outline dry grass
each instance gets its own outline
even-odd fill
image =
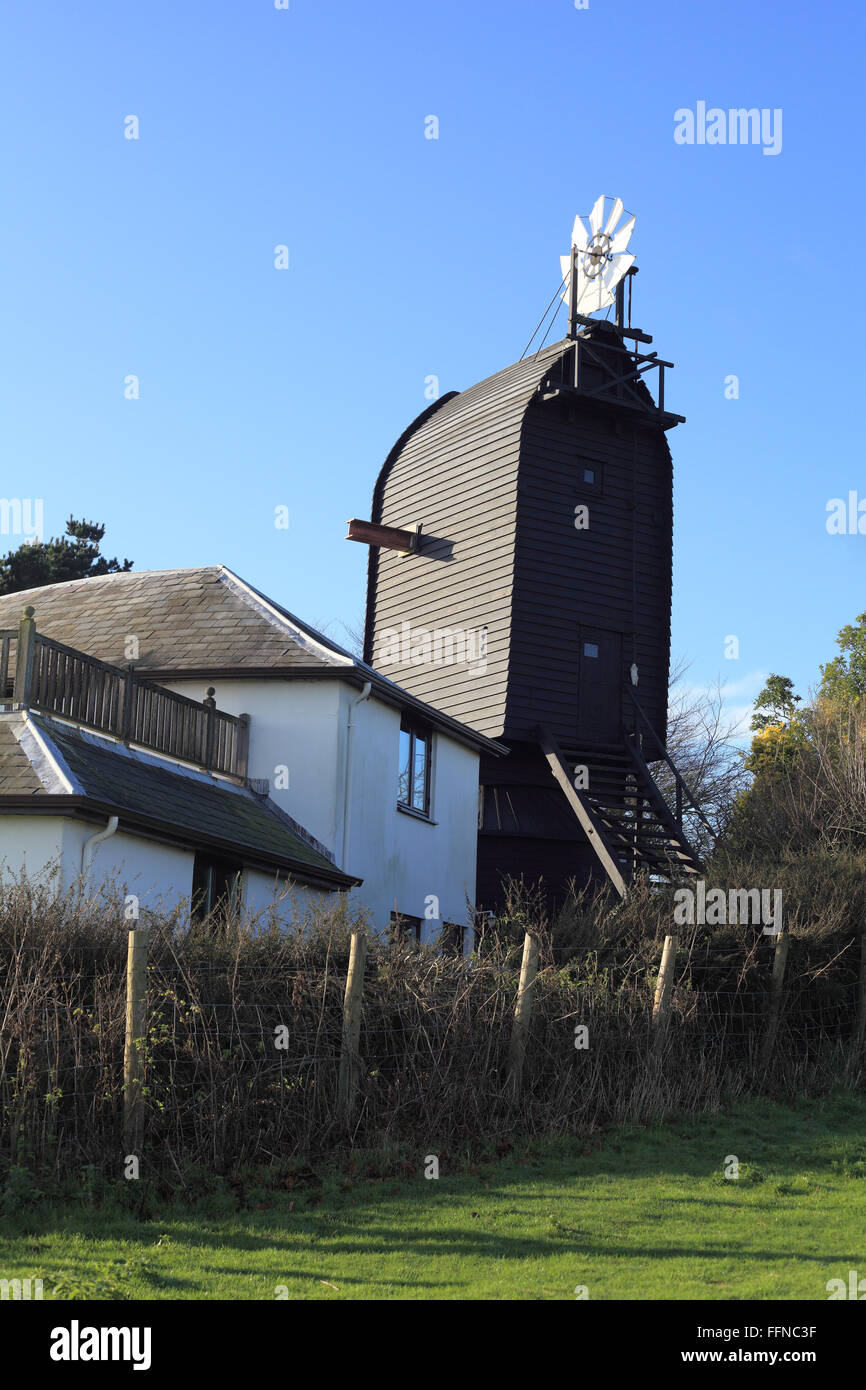
[[[849,925],[832,902],[825,932],[807,922],[792,947],[788,1001],[773,1068],[766,1076],[757,1066],[773,943],[752,931],[693,929],[681,950],[671,1029],[663,1052],[650,1050],[651,994],[671,902],[645,887],[623,903],[577,898],[551,932],[530,899],[517,893],[498,933],[488,932],[474,957],[463,961],[423,949],[372,944],[366,970],[361,1047],[364,1076],[351,1134],[341,1133],[334,1118],[350,921],[343,909],[303,921],[288,935],[266,919],[187,932],[173,916],[149,919],[146,1154],[157,1167],[179,1174],[195,1163],[222,1174],[243,1163],[273,1163],[349,1143],[367,1146],[408,1139],[426,1142],[579,1132],[613,1121],[650,1122],[677,1112],[709,1112],[740,1092],[798,1095],[851,1077],[851,1034],[857,962]],[[72,894],[62,899],[20,880],[0,895],[0,1162],[64,1173],[88,1163],[116,1173],[120,1165],[126,940],[121,900]],[[506,1086],[506,1065],[524,927],[537,931],[542,946],[523,1094],[513,1101]],[[577,1024],[588,1026],[589,1048],[574,1047]]]

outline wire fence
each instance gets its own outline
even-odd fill
[[[561,947],[542,933],[520,1088],[509,1085],[522,944],[487,934],[477,954],[466,960],[372,940],[363,971],[357,1093],[348,1125],[339,1104],[341,1059],[346,1049],[345,1003],[351,924],[335,921],[291,933],[184,935],[156,922],[149,931],[145,1026],[139,1046],[143,1070],[144,1156],[157,1168],[201,1163],[218,1172],[246,1162],[272,1162],[346,1143],[377,1144],[388,1136],[440,1148],[473,1136],[576,1131],[611,1120],[649,1121],[670,1112],[703,1110],[736,1093],[758,1088],[788,1095],[830,1083],[862,1066],[860,939],[793,940],[772,1057],[765,1056],[774,954],[772,939],[752,933],[717,941],[694,933],[680,945],[662,1048],[651,1019],[662,945],[659,939]],[[59,1171],[92,1162],[117,1172],[122,1164],[127,981],[126,924],[107,908],[88,941],[84,929],[30,920],[0,934],[0,1162],[47,1166]]]

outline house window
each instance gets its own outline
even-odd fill
[[[602,484],[602,467],[596,462],[588,463],[578,460],[576,474],[580,490],[586,492],[600,493]]]
[[[587,484],[594,485],[596,481],[596,470],[591,468],[584,468],[583,473],[583,481]]]
[[[242,866],[239,862],[211,855],[196,853],[194,860],[191,907],[191,916],[194,921],[203,921],[213,915],[235,912],[240,906],[240,889]]]
[[[599,647],[597,643],[588,642],[584,642],[583,647],[584,656],[591,658],[598,658],[599,654]]]
[[[393,911],[390,915],[390,940],[392,944],[406,945],[411,944],[420,944],[421,938],[422,918]]]
[[[427,727],[404,718],[400,730],[398,806],[429,816],[430,799],[431,757],[432,734]]]
[[[440,937],[440,943],[443,954],[459,957],[463,956],[464,940],[464,926],[456,923],[444,922]]]

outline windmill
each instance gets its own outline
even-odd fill
[[[453,392],[430,405],[397,440],[375,484],[371,521],[350,521],[349,538],[370,544],[364,659],[381,666],[388,636],[405,624],[434,634],[484,632],[484,673],[459,662],[413,661],[382,669],[417,696],[509,746],[507,759],[481,759],[477,899],[484,908],[500,905],[507,877],[543,881],[552,900],[561,899],[569,882],[609,881],[623,895],[638,871],[671,880],[698,872],[699,862],[685,829],[689,814],[707,823],[665,750],[672,565],[672,460],[665,435],[684,420],[665,406],[665,371],[673,366],[646,349],[653,339],[631,324],[631,281],[637,270],[629,247],[635,223],[620,199],[601,196],[586,218],[575,218],[569,253],[561,259],[561,297],[569,310],[567,336],[461,393]],[[663,761],[676,792],[668,805],[652,773]],[[592,317],[614,306],[614,321]]]
[[[569,254],[560,258],[564,287],[561,298],[570,306],[569,328],[572,333],[578,321],[578,315],[587,316],[615,303],[615,293],[636,258],[626,251],[637,219],[633,215],[621,222],[625,212],[622,200],[601,195],[589,213],[587,228],[580,215],[575,217]]]

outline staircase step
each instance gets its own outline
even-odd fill
[[[607,825],[616,830],[633,838],[660,839],[671,842],[676,839],[667,828],[658,823],[640,822],[627,821],[616,817],[600,814],[599,818]]]
[[[602,806],[608,806],[624,811],[642,811],[651,809],[647,802],[627,795],[618,797],[612,794],[602,796],[595,793],[588,793],[589,800]]]
[[[616,836],[617,843],[616,848],[626,853],[632,853],[637,852],[638,856],[644,854],[676,859],[682,862],[695,862],[692,854],[681,844],[669,840],[641,841],[635,842],[625,837]],[[610,826],[611,836],[615,833]]]
[[[572,789],[575,767],[587,767],[588,786],[574,789],[578,796],[573,809],[591,837],[593,824],[597,830],[596,851],[603,862],[606,854],[612,878],[614,863],[626,885],[635,871],[643,870],[673,883],[700,872],[699,862],[661,791],[639,748],[631,748],[627,738],[619,745],[597,745],[592,748],[556,747],[556,741],[548,735],[545,751],[553,773],[568,798],[573,798]]]

